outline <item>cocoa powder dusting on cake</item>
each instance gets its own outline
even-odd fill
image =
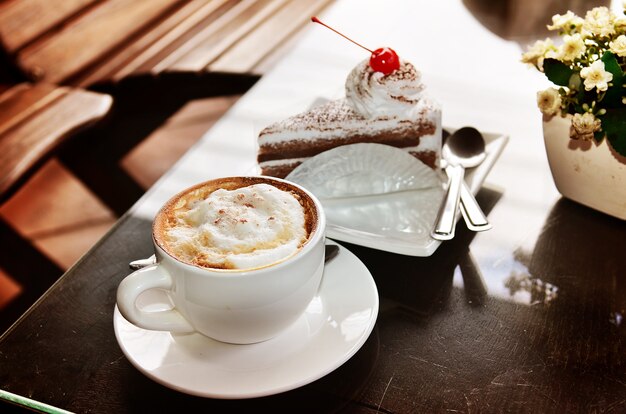
[[[417,104],[418,100],[414,99],[410,99],[404,96],[390,95],[391,98],[399,101],[402,102],[413,105]]]
[[[418,80],[418,74],[416,70],[412,64],[408,62],[402,62],[402,63],[399,69],[394,71],[389,74],[384,76],[383,79],[393,81],[398,81],[402,80],[407,81],[414,81]]]
[[[369,72],[367,79],[367,83],[362,83],[360,82],[355,85],[357,95],[371,98],[371,94],[369,85],[370,85],[373,72]],[[367,88],[364,86],[368,86]]]
[[[262,138],[267,135],[270,135],[287,131],[296,132],[300,130],[325,132],[328,131],[336,131],[338,136],[344,135],[346,130],[343,126],[350,122],[357,122],[363,125],[361,134],[368,134],[365,130],[381,121],[389,121],[393,119],[391,116],[385,115],[369,119],[363,116],[357,112],[349,105],[345,99],[341,99],[324,104],[309,111],[275,123],[270,125],[261,131],[259,135],[261,150],[265,147],[271,147],[284,144],[269,143],[263,142]],[[414,125],[418,136],[424,135],[435,131],[435,126],[431,121],[419,118],[430,108],[426,107],[420,111],[420,115],[417,120],[403,119],[397,119],[399,124]],[[377,134],[379,131],[372,130],[369,134]],[[307,142],[309,139],[301,138],[299,139]],[[299,138],[294,137],[290,140],[298,140]]]
[[[266,135],[286,130],[291,131],[302,129],[303,124],[307,130],[311,130],[322,129],[322,125],[332,123],[340,124],[349,121],[360,121],[366,119],[351,108],[352,107],[344,100],[335,100],[314,108],[308,111],[277,122],[270,125],[261,131],[260,136]]]

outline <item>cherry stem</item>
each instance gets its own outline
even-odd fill
[[[338,34],[351,42],[364,49],[373,54],[373,51],[369,49],[349,38],[338,31],[319,20],[317,17],[314,16],[310,18],[312,22],[318,23]]]

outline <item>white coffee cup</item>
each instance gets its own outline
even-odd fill
[[[157,263],[132,273],[120,283],[117,293],[117,304],[121,313],[128,321],[144,329],[186,333],[197,332],[223,342],[243,344],[260,342],[272,338],[287,328],[301,316],[318,291],[324,267],[325,243],[325,217],[321,204],[317,198],[302,187],[284,180],[270,177],[226,177],[199,184],[176,195],[162,208],[155,218],[156,224],[168,204],[186,194],[204,186],[211,186],[235,188],[256,183],[266,183],[294,193],[311,218],[308,238],[295,253],[277,262],[249,269],[220,269],[200,266],[186,263],[170,254],[155,235],[155,227],[153,223],[153,241]],[[138,297],[144,292],[151,289],[162,289],[166,291],[173,305],[172,310],[148,311],[138,306]]]

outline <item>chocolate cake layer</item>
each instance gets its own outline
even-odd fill
[[[271,176],[279,178],[284,178],[294,169],[303,162],[297,161],[299,162],[284,164],[276,165],[264,167],[261,168],[261,174],[264,175]]]
[[[338,146],[357,143],[377,143],[384,144],[400,148],[409,147],[417,147],[420,143],[420,137],[424,135],[434,135],[437,126],[430,124],[420,124],[418,128],[411,128],[391,130],[382,134],[374,135],[358,135],[319,139],[303,138],[295,136],[289,141],[262,144],[259,149],[258,156],[258,162],[282,159],[310,157],[322,152]]]

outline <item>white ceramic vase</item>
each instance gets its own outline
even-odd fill
[[[565,117],[556,116],[543,124],[544,140],[549,164],[556,187],[563,196],[579,203],[626,221],[626,157],[621,156],[611,148],[606,138],[600,143],[570,139],[569,134],[572,116]]]

